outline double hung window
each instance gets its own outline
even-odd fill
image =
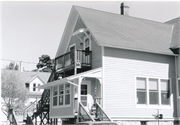
[[[158,79],[149,79],[149,104],[156,105],[158,105],[159,101],[158,92]]]
[[[53,89],[53,106],[57,106],[57,97],[58,91],[57,86],[54,86]]]
[[[36,91],[36,83],[34,83],[33,86],[33,91]]]
[[[136,80],[136,95],[137,101],[136,99],[136,104],[147,105],[170,105],[170,84],[171,86],[170,81],[169,79],[150,78],[142,77],[137,77]]]
[[[66,84],[62,84],[58,86],[54,86],[53,89],[53,94],[52,92],[53,98],[53,106],[60,106],[69,105],[70,103],[70,97],[71,91],[70,93],[71,89],[70,84],[68,83],[64,83]]]
[[[60,85],[59,88],[59,105],[63,105],[63,101],[64,103],[63,99],[64,89],[64,85]]]
[[[147,94],[146,85],[146,79],[144,78],[137,78],[137,104],[146,104],[146,98]]]
[[[169,80],[161,80],[161,104],[164,105],[169,105],[170,103],[170,85]]]

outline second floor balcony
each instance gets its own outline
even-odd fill
[[[74,75],[74,74],[89,70],[91,69],[92,63],[92,55],[91,51],[79,50],[73,50],[69,52],[68,52],[63,55],[59,56],[60,57],[55,58],[55,72],[59,74],[67,74],[63,77],[67,76]]]

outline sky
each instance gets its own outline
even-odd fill
[[[2,39],[1,37],[1,68],[3,68],[9,64],[10,60],[14,60],[18,65],[21,60],[21,64],[24,70],[29,70],[36,69],[36,63],[38,63],[40,55],[49,55],[52,59],[55,58],[56,53],[68,18],[71,9],[73,5],[81,6],[94,9],[120,14],[120,5],[123,1],[91,1],[87,2],[79,1],[80,2],[74,1],[52,1],[54,2],[47,1],[41,2],[43,1],[25,2],[19,1],[7,2],[3,1],[1,4],[1,32]],[[129,7],[129,16],[141,18],[159,22],[165,22],[172,19],[180,16],[180,1],[176,1],[170,2],[171,1],[159,2],[149,2],[125,1]]]

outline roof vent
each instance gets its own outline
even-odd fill
[[[123,15],[129,15],[129,7],[126,2],[122,2],[120,6],[120,14]]]

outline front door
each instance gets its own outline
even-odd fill
[[[82,81],[81,88],[81,102],[85,108],[85,110],[86,108],[88,112],[90,110],[93,103],[93,99],[91,95],[91,83],[88,81],[84,81],[83,83]]]

